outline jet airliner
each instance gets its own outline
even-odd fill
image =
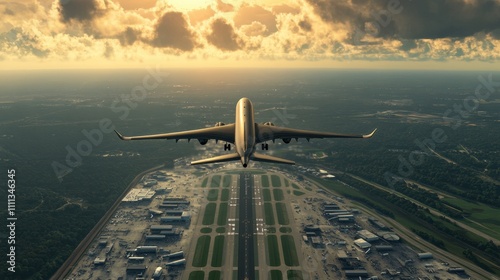
[[[287,144],[293,139],[305,138],[308,142],[311,138],[371,138],[377,129],[366,135],[343,134],[315,131],[294,129],[276,126],[271,122],[266,122],[261,124],[255,123],[253,106],[251,101],[247,98],[241,98],[236,105],[236,111],[235,122],[231,124],[227,124],[220,122],[216,123],[214,127],[170,133],[136,136],[124,136],[115,130],[119,138],[123,140],[167,139],[174,139],[177,141],[181,139],[197,139],[201,145],[204,145],[211,139],[225,142],[224,147],[224,151],[231,151],[231,144],[234,145],[235,152],[214,157],[191,162],[192,165],[240,160],[243,167],[247,167],[250,160],[256,161],[289,164],[296,164],[293,161],[255,152],[257,145],[261,144],[262,151],[270,149],[266,141],[274,141],[280,139]]]

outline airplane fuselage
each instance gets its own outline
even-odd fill
[[[251,102],[248,98],[241,98],[238,102],[236,106],[235,125],[235,141],[234,143],[236,152],[239,154],[243,167],[247,167],[250,158],[255,151],[256,147],[255,126],[253,106]]]

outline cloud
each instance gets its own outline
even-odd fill
[[[254,21],[259,22],[265,25],[267,29],[266,35],[269,35],[278,31],[277,26],[276,17],[271,11],[267,10],[260,6],[252,6],[244,5],[235,13],[234,20],[235,26],[240,27],[244,25],[251,25]]]
[[[239,37],[235,33],[233,27],[229,24],[228,24],[224,19],[220,18],[213,21],[211,27],[211,33],[207,37],[208,42],[215,46],[221,50],[234,51],[240,48],[240,41]]]
[[[326,0],[306,0],[314,7],[314,11],[326,22],[342,24],[353,33],[359,30],[374,37],[385,38],[414,39],[433,39],[471,36],[479,32],[490,32],[500,27],[500,1],[494,0],[444,0],[440,1],[430,0],[409,1],[397,0],[388,1],[384,0],[356,0],[348,1]]]
[[[190,21],[191,25],[195,25],[209,19],[215,15],[215,11],[210,7],[209,6],[203,9],[200,9],[189,11],[188,14]]]
[[[232,12],[234,10],[234,6],[230,4],[224,2],[220,0],[217,0],[217,10],[218,10],[222,12]]]
[[[138,40],[141,33],[137,30],[133,28],[129,27],[127,27],[124,31],[117,35],[116,38],[119,40],[120,44],[124,46],[131,45]]]
[[[100,3],[96,0],[59,0],[59,10],[62,22],[68,22],[72,20],[80,21],[80,22],[93,20],[95,17],[102,16],[106,11],[104,7],[101,7]]]
[[[179,12],[166,12],[158,21],[155,28],[155,36],[152,42],[151,42],[153,46],[163,48],[167,47],[176,49],[184,51],[191,51],[195,48],[196,44],[194,33],[190,29],[183,13]]]

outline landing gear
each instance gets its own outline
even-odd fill
[[[225,144],[224,145],[224,151],[230,151],[231,149],[231,144],[227,143]]]
[[[262,143],[261,148],[262,146],[262,150],[268,150],[269,149],[269,145],[266,143]]]

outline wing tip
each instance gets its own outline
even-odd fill
[[[364,135],[363,134],[363,138],[370,138],[374,135],[378,128],[375,128],[370,134]]]
[[[127,137],[125,137],[120,133],[116,130],[114,130],[114,131],[121,140],[128,140]]]

